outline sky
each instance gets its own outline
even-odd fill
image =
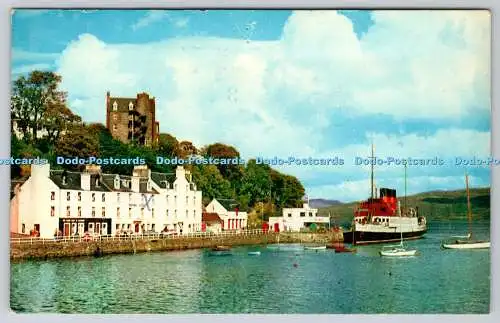
[[[490,168],[456,166],[456,157],[483,158],[490,156],[490,14],[486,11],[382,11],[188,10],[16,10],[12,15],[12,79],[36,69],[55,71],[62,76],[61,88],[68,92],[69,107],[87,122],[105,122],[105,97],[108,90],[112,96],[135,97],[136,93],[146,92],[155,97],[160,131],[194,143],[198,147],[219,141],[237,147],[243,158],[343,158],[345,165],[329,166],[275,166],[279,170],[299,177],[311,198],[324,198],[351,201],[366,198],[370,192],[370,168],[355,164],[355,157],[369,157],[373,141],[377,157],[412,158],[443,158],[444,166],[409,166],[407,172],[407,194],[426,191],[464,189],[464,173],[469,172],[472,187],[490,186]],[[401,196],[404,189],[404,168],[400,165],[375,167],[375,186],[395,188]]]

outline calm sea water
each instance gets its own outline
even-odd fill
[[[102,313],[347,313],[488,313],[490,296],[490,254],[488,250],[463,251],[440,250],[440,240],[452,234],[462,234],[466,229],[465,223],[431,223],[427,238],[407,243],[422,253],[417,257],[393,259],[382,258],[378,254],[380,246],[358,247],[358,254],[337,254],[329,250],[324,251],[276,252],[261,246],[234,248],[233,256],[215,258],[202,250],[107,256],[102,258],[85,258],[15,263],[11,265],[11,308],[17,312]],[[480,237],[489,238],[489,223],[478,223],[474,230]],[[262,251],[261,256],[247,256],[248,251]]]

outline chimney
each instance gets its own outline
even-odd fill
[[[82,189],[87,191],[90,190],[90,184],[91,174],[88,172],[84,172],[82,173],[81,174],[81,187]]]
[[[149,179],[151,174],[151,170],[149,169],[147,165],[141,165],[137,166],[134,166],[133,172],[133,176],[148,178]]]
[[[140,191],[140,177],[137,176],[133,176],[131,179],[131,188],[132,192],[136,192],[136,193]]]
[[[101,173],[101,167],[100,165],[96,165],[90,164],[92,165],[86,165],[85,170],[85,172],[87,172],[91,174],[97,174]]]
[[[185,177],[185,171],[183,166],[177,166],[176,171],[176,179]]]

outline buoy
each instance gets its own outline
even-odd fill
[[[297,268],[299,266],[297,265],[299,264],[295,263],[294,262],[293,267]]]

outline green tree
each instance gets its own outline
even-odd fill
[[[65,105],[66,97],[65,93],[57,89],[61,81],[61,77],[53,72],[39,71],[32,71],[28,77],[22,76],[15,80],[13,86],[11,100],[11,118],[16,121],[19,128],[26,140],[37,140],[37,132],[45,126],[43,118],[45,113],[50,106],[61,106]],[[52,114],[51,121],[54,117],[54,114]]]
[[[156,148],[158,153],[162,156],[167,156],[171,157],[176,156],[179,154],[179,143],[177,139],[173,136],[169,134],[163,133],[159,135],[159,141]]]
[[[193,180],[197,185],[198,189],[203,191],[203,201],[206,205],[214,198],[235,198],[229,181],[223,178],[219,171],[215,165],[194,165],[192,168]]]
[[[251,159],[247,164],[242,180],[241,186],[238,195],[246,195],[250,196],[250,204],[253,205],[257,202],[262,201],[269,199],[271,190],[271,178],[269,174],[270,168],[268,165],[264,165],[256,164],[255,159]]]
[[[89,126],[82,125],[74,127],[74,128],[60,137],[55,146],[55,152],[57,156],[87,158],[90,156],[94,156],[99,157],[99,133],[93,132]],[[72,165],[67,168],[72,169],[82,168],[77,165]]]

